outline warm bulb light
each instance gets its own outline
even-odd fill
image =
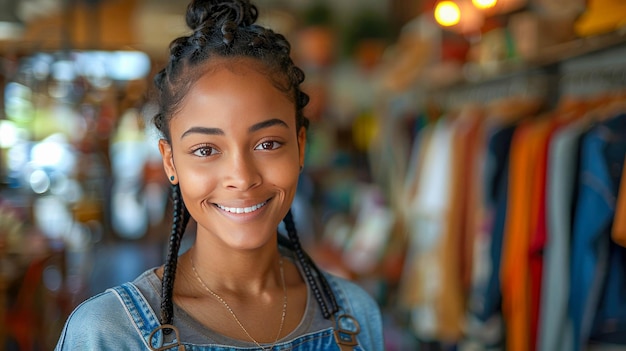
[[[497,0],[472,0],[473,5],[480,9],[486,9],[491,8],[495,6],[497,2]]]
[[[451,1],[440,1],[436,6],[434,15],[436,20],[440,25],[445,26],[452,26],[458,24],[461,16],[459,6],[455,2]]]

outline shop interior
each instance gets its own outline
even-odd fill
[[[312,99],[305,111],[309,121],[306,161],[292,211],[305,249],[322,268],[355,281],[373,295],[383,310],[386,350],[498,350],[517,351],[626,350],[626,185],[626,118],[626,2],[619,0],[257,0],[262,22],[290,39],[294,60],[307,74],[303,88]],[[166,63],[168,42],[187,32],[183,17],[188,0],[0,0],[0,309],[0,351],[53,350],[68,314],[83,300],[163,263],[171,221],[170,190],[157,146],[158,136],[153,126],[152,77]],[[194,240],[193,225],[185,236],[182,251]]]

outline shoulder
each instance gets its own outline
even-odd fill
[[[355,313],[363,309],[368,310],[374,310],[374,312],[380,312],[379,306],[372,296],[363,288],[354,282],[344,278],[325,272],[324,274],[334,292],[339,295],[340,304],[349,304],[350,309]]]
[[[72,350],[103,349],[115,347],[125,347],[131,344],[132,340],[137,338],[124,337],[136,333],[123,305],[118,295],[111,290],[107,290],[86,300],[75,308],[68,318],[59,339],[55,350]],[[127,344],[122,345],[118,343],[122,341]]]
[[[324,273],[335,294],[343,313],[349,314],[358,321],[361,331],[357,337],[360,343],[368,350],[383,350],[383,329],[381,312],[380,307],[373,297],[363,288],[354,282],[328,273]]]
[[[161,279],[157,273],[158,267],[156,267],[147,270],[136,278],[132,283],[133,285],[137,287],[146,298],[154,294],[158,294],[160,291],[161,283]],[[160,299],[160,296],[157,297]]]
[[[68,319],[68,324],[79,327],[86,326],[93,324],[97,325],[103,322],[103,319],[109,320],[119,314],[123,313],[123,307],[118,298],[117,295],[110,290],[107,291],[94,296],[88,299],[76,307]]]

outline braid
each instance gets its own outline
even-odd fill
[[[185,97],[195,82],[207,72],[215,68],[214,63],[230,62],[242,58],[250,58],[259,63],[254,68],[264,73],[275,87],[282,92],[293,102],[295,109],[296,132],[308,127],[308,121],[303,111],[310,98],[300,87],[305,78],[304,72],[296,66],[290,56],[291,46],[283,35],[257,24],[258,10],[249,0],[192,0],[188,5],[185,19],[187,26],[191,29],[192,33],[175,39],[170,43],[168,63],[154,77],[158,110],[153,118],[153,122],[160,132],[165,141],[171,144],[170,123],[183,104]],[[179,185],[172,187],[173,209],[173,220],[168,252],[163,275],[161,315],[160,319],[162,324],[170,324],[173,317],[172,294],[181,239],[190,216],[181,198]],[[328,283],[321,272],[301,248],[290,212],[284,219],[290,240],[326,319],[338,309],[336,301]],[[332,304],[329,309],[327,301]]]
[[[337,312],[339,308],[334,295],[327,280],[320,270],[303,250],[300,243],[294,223],[292,214],[290,209],[283,220],[287,231],[289,240],[303,269],[307,280],[313,291],[315,297],[322,311],[324,318],[329,319],[331,315]],[[322,286],[322,290],[321,292],[316,279],[317,276]],[[326,299],[330,300],[331,307],[329,309],[326,302]],[[316,276],[313,275],[311,268],[315,271]]]
[[[178,256],[181,240],[190,217],[189,213],[186,208],[181,196],[180,188],[177,184],[172,186],[173,216],[172,228],[169,243],[168,251],[163,273],[162,286],[161,319],[160,320],[161,324],[171,324],[173,319],[173,303],[172,299]],[[171,331],[169,328],[165,331]]]
[[[261,63],[257,68],[264,71],[277,89],[283,92],[293,101],[296,108],[296,130],[308,126],[308,120],[302,111],[309,101],[308,95],[301,90],[300,85],[304,80],[306,74],[296,66],[290,56],[291,46],[287,39],[281,34],[257,24],[258,14],[257,7],[248,0],[192,0],[188,5],[185,19],[187,25],[192,31],[190,35],[178,37],[171,42],[169,48],[169,60],[165,67],[154,76],[154,83],[159,112],[153,117],[153,122],[166,140],[170,141],[169,121],[180,108],[186,94],[195,81],[211,68],[211,63],[226,59],[251,58]]]

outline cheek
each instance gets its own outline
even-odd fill
[[[287,192],[294,192],[297,185],[299,174],[299,167],[294,167],[290,163],[289,166],[281,167],[275,167],[266,171],[264,176],[265,180],[269,182],[275,186],[283,189]]]
[[[205,197],[215,189],[218,183],[218,180],[216,174],[206,167],[197,167],[199,166],[191,167],[188,166],[184,168],[184,172],[180,172],[180,177],[181,190],[184,196],[190,201],[195,202],[195,199],[201,199]]]

